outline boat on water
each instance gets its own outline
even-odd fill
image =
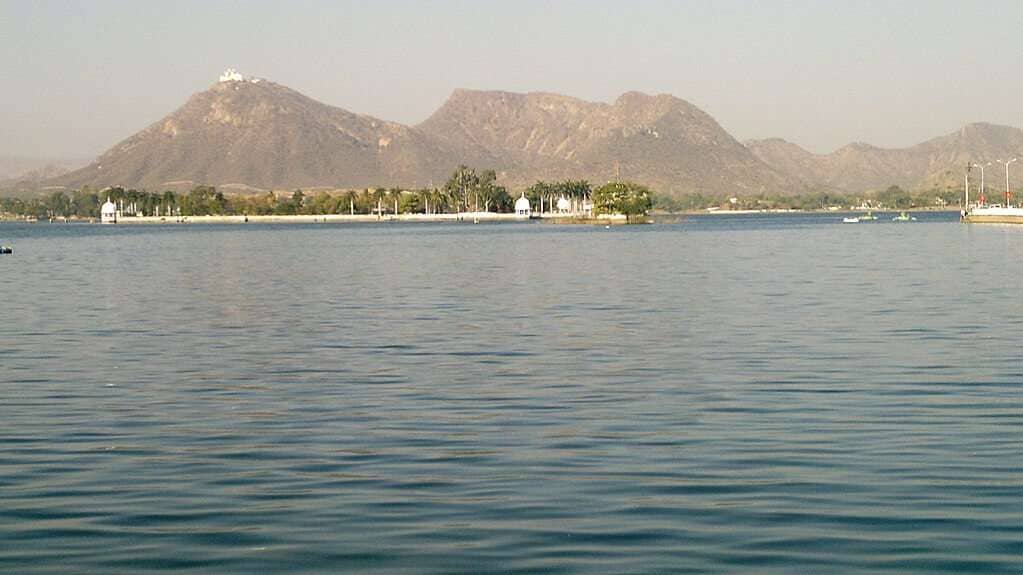
[[[842,219],[843,223],[858,223],[860,222],[860,218],[858,217],[846,217]]]
[[[916,217],[910,215],[906,212],[902,211],[899,215],[892,218],[892,222],[905,222],[916,221]]]
[[[867,213],[858,217],[859,221],[874,221],[878,219],[872,212],[868,211]]]
[[[1000,223],[1023,224],[1023,207],[1007,207],[981,205],[973,207],[962,214],[962,221],[969,223]]]

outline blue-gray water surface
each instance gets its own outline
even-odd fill
[[[894,224],[887,215],[880,222],[844,226],[836,215],[694,216],[678,224],[605,228],[540,224],[450,225],[132,226],[0,224],[0,242],[16,249],[0,259],[0,567],[6,573],[659,573],[1019,573],[1023,545],[1023,226],[963,225],[952,214],[919,214],[916,223]]]

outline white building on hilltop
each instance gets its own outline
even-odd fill
[[[238,72],[233,68],[228,68],[225,72],[221,74],[218,81],[222,83],[227,82],[241,82],[245,80],[244,76]]]

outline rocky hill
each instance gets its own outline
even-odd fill
[[[207,184],[245,189],[287,189],[299,187],[353,187],[427,184],[430,179],[442,182],[461,160],[452,150],[415,129],[322,104],[288,88],[266,80],[237,78],[220,81],[208,90],[192,96],[180,109],[113,147],[88,166],[52,181],[70,186],[91,185],[95,186],[118,185],[151,189],[159,189]]]
[[[965,166],[970,162],[986,164],[987,185],[994,188],[1004,188],[1004,169],[997,161],[1023,156],[1023,130],[1011,127],[980,123],[968,125],[957,131],[907,148],[891,149],[878,148],[865,144],[851,144],[829,154],[819,155],[811,153],[794,144],[778,139],[749,141],[745,144],[763,162],[799,181],[809,189],[833,190],[853,193],[881,189],[894,185],[913,190],[953,187],[961,187]],[[1023,186],[1023,166],[1010,171],[1011,186]]]
[[[612,104],[593,103],[555,94],[521,94],[459,90],[427,121],[413,128],[327,106],[271,81],[244,78],[234,73],[190,99],[180,109],[118,144],[87,167],[44,182],[49,185],[117,185],[150,189],[185,188],[204,183],[237,190],[282,189],[320,187],[412,186],[442,183],[460,163],[498,170],[502,183],[521,187],[540,179],[581,178],[600,184],[620,175],[652,186],[665,194],[695,192],[716,195],[796,191],[794,180],[765,165],[700,109],[675,97],[627,93]]]
[[[88,164],[89,160],[78,158],[39,158],[0,156],[0,188],[6,195],[32,195],[44,187],[46,182]]]
[[[284,86],[231,72],[207,90],[194,95],[178,110],[113,147],[88,166],[63,175],[44,174],[28,181],[38,188],[59,185],[72,187],[117,185],[155,190],[186,188],[203,183],[238,190],[441,185],[459,164],[497,169],[501,183],[519,188],[540,179],[586,179],[598,185],[617,176],[649,185],[661,193],[675,195],[696,192],[714,196],[795,193],[813,190],[856,192],[898,185],[912,190],[959,185],[967,161],[991,161],[1023,155],[1023,131],[1002,125],[972,124],[955,133],[902,149],[885,149],[854,143],[827,155],[814,154],[778,138],[739,143],[710,116],[688,102],[669,95],[624,94],[612,103],[594,103],[556,94],[458,90],[427,120],[414,127],[369,117],[317,102]],[[1014,175],[1015,185],[1023,184],[1023,164]]]
[[[717,195],[796,191],[796,182],[764,164],[716,123],[710,116],[689,103],[668,95],[651,96],[635,92],[625,93],[612,104],[594,103],[555,94],[457,90],[439,110],[416,128],[457,149],[466,157],[493,158],[512,184],[527,184],[537,179],[582,178],[597,183],[607,182],[620,172],[622,177],[644,183],[668,194],[695,192]]]

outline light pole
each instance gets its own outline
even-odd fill
[[[1005,207],[1008,208],[1010,199],[1009,174],[1009,165],[1014,162],[1018,160],[1018,158],[1014,158],[1004,162],[998,160],[999,163],[1004,163],[1005,167],[1005,180],[1006,184],[1005,193]]]
[[[965,172],[964,177],[964,184],[965,198],[963,208],[963,213],[964,217],[969,210],[969,173],[972,167],[972,164],[968,162]]]
[[[978,167],[981,171],[981,181],[980,198],[980,202],[982,205],[986,203],[985,192],[984,165],[990,166],[992,164],[989,162],[986,164],[980,164],[974,163],[973,166]]]

